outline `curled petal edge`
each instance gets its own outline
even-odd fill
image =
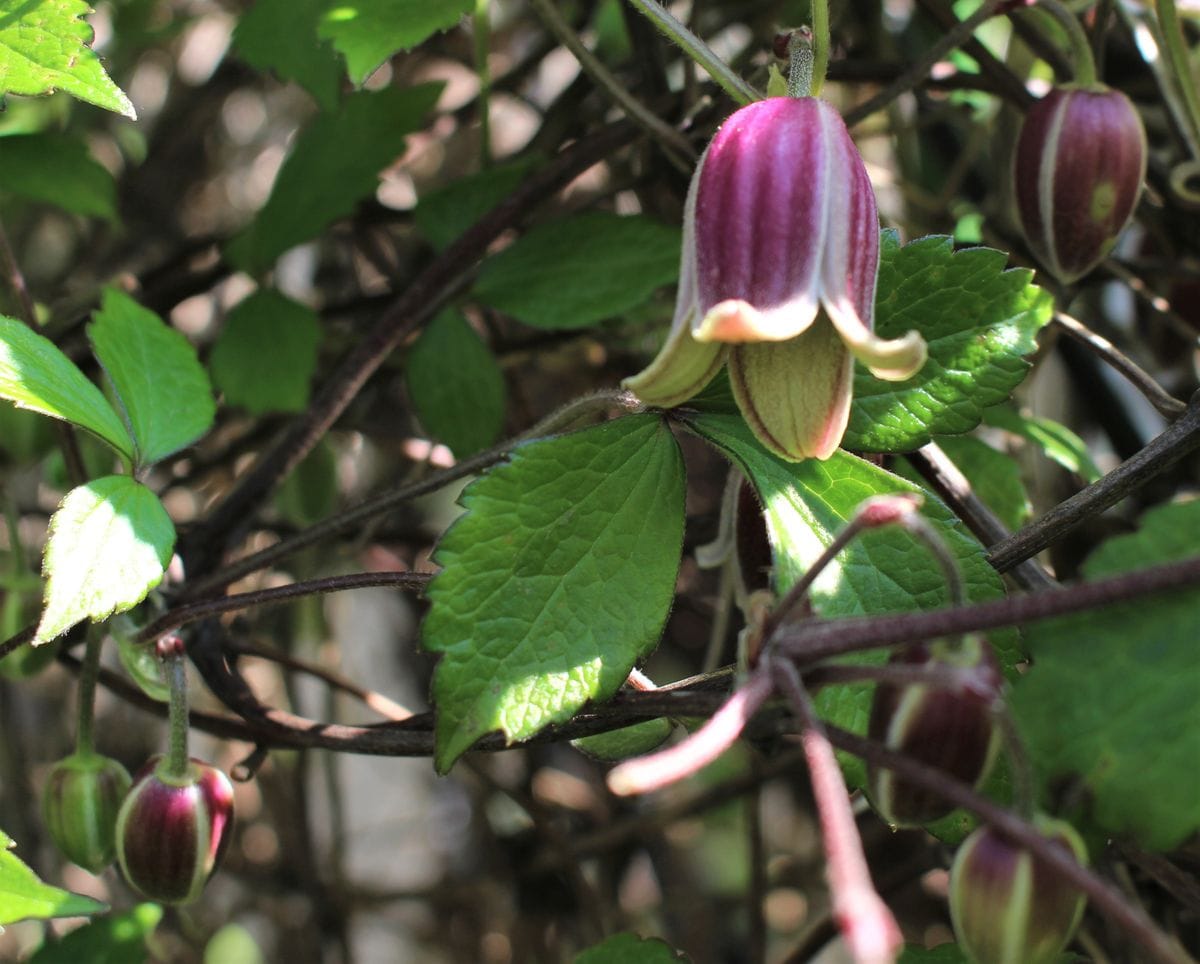
[[[876,378],[888,381],[903,381],[915,375],[923,366],[927,358],[927,345],[921,334],[913,329],[897,339],[883,339],[877,336],[860,320],[857,313],[842,306],[826,304],[827,314],[844,342],[854,356],[866,366]]]
[[[684,323],[674,327],[654,360],[641,372],[622,381],[622,387],[632,392],[645,404],[666,408],[678,405],[700,392],[717,373],[725,361],[729,347],[719,343],[706,343],[697,341],[692,337],[690,324]]]

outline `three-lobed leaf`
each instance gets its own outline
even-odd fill
[[[377,91],[360,91],[345,98],[335,112],[319,114],[297,137],[292,150],[281,167],[268,200],[248,229],[228,244],[226,254],[235,265],[251,273],[263,272],[281,253],[316,236],[333,221],[350,213],[358,201],[374,194],[379,182],[379,173],[402,153],[407,135],[418,129],[438,99],[443,85],[436,83],[407,88],[390,87]]]
[[[1196,641],[1200,639],[1200,592],[1191,589],[1030,625],[1026,639],[1035,663],[1017,684],[1010,700],[1031,759],[1047,791],[1069,779],[1082,781],[1095,823],[1108,834],[1130,835],[1148,850],[1169,850],[1200,830],[1200,809],[1197,805],[1196,775],[1200,770],[1200,674],[1196,659]],[[1084,564],[1085,577],[1094,579],[1197,556],[1200,527],[1200,500],[1162,507],[1147,513],[1138,532],[1106,541]]]
[[[326,0],[324,12],[319,21],[318,34],[322,39],[329,39],[346,60],[349,76],[356,85],[360,85],[392,54],[415,47],[434,33],[454,26],[464,14],[473,8],[473,0]]]
[[[86,916],[105,912],[106,905],[87,897],[69,892],[45,883],[11,851],[15,844],[4,832],[0,830],[0,927],[23,920]]]
[[[529,738],[550,724],[567,720],[588,702],[608,698],[619,688],[636,662],[656,645],[670,608],[683,543],[684,473],[680,450],[664,420],[655,415],[641,415],[518,447],[509,461],[468,486],[460,500],[466,511],[444,535],[433,557],[442,568],[426,591],[431,604],[423,629],[424,649],[441,654],[432,685],[437,709],[435,764],[443,772],[481,736],[499,730],[511,741]]]
[[[917,486],[841,450],[825,461],[784,462],[763,449],[740,416],[711,411],[686,416],[690,427],[721,450],[751,481],[763,506],[774,565],[773,589],[781,596],[806,572],[867,498],[878,495],[918,492]],[[895,526],[863,532],[819,575],[810,592],[815,611],[823,617],[883,614],[936,608],[950,604],[944,574],[926,547]],[[1003,583],[985,560],[982,546],[942,502],[925,492],[922,512],[956,558],[968,600],[981,601],[1003,596]],[[825,687],[815,696],[818,710],[829,722],[859,733],[866,732],[872,693],[869,685]],[[1012,632],[996,632],[989,636],[1003,665],[1011,666],[1019,657],[1017,640]],[[862,786],[865,775],[863,764],[854,758],[843,761],[849,783]],[[853,656],[856,661],[875,663],[886,660],[886,652],[874,651]]]
[[[96,435],[128,460],[132,461],[135,445],[125,425],[101,392],[54,344],[19,321],[0,316],[0,396],[22,407],[70,422]]]
[[[874,324],[878,335],[893,339],[914,328],[927,340],[929,357],[921,371],[904,382],[875,380],[862,366],[856,366],[851,417],[842,445],[857,451],[891,452],[910,451],[928,442],[932,436],[965,433],[980,423],[984,409],[1005,400],[1030,370],[1025,357],[1036,349],[1036,332],[1051,319],[1052,296],[1032,284],[1030,269],[1005,269],[1007,257],[1003,252],[981,247],[955,251],[951,237],[926,237],[901,246],[894,232],[883,232]]]
[[[117,289],[105,289],[101,306],[86,330],[93,352],[105,371],[136,445],[136,462],[143,466],[151,465],[196,440],[210,428],[216,411],[208,376],[198,360],[194,349],[183,335],[165,324],[160,317]]]
[[[106,73],[98,57],[89,47],[94,35],[92,27],[82,18],[92,11],[84,0],[0,0],[0,94],[41,95],[61,89],[82,100],[134,119],[137,114],[128,98]]]
[[[97,621],[134,607],[160,582],[173,549],[176,529],[154,493],[128,476],[107,476],[71,490],[51,518],[49,536],[44,554],[43,571],[47,579],[44,610],[33,641],[35,646],[54,638],[84,619]]]
[[[210,356],[210,366],[214,381],[228,404],[242,407],[252,414],[301,411],[308,402],[311,380],[316,367],[321,331],[319,319],[312,310],[271,289],[260,289],[239,303],[230,311]]]
[[[658,287],[673,282],[678,276],[680,231],[643,216],[621,216],[596,210],[536,227],[509,247],[485,262],[472,293],[476,298],[534,327],[556,330],[587,327],[643,304]]]

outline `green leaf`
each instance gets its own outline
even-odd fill
[[[534,327],[549,329],[575,329],[589,326],[643,304],[657,288],[678,278],[680,231],[641,216],[621,217],[608,212],[594,211],[536,227],[506,249],[484,263],[473,292],[478,299]]]
[[[379,173],[403,152],[406,135],[419,128],[441,92],[442,85],[434,83],[411,88],[391,87],[376,91],[359,92],[344,99],[337,112],[320,114],[299,134],[275,181],[270,197],[250,227],[227,246],[226,255],[237,266],[253,274],[266,270],[281,253],[318,235],[331,222],[350,213],[358,201],[374,194],[379,182]]]
[[[435,763],[442,773],[481,736],[499,729],[510,742],[529,738],[550,724],[567,720],[589,701],[604,701],[620,687],[637,661],[656,646],[673,597],[683,535],[684,473],[680,451],[666,423],[657,415],[631,416],[568,435],[529,443],[516,448],[511,460],[470,485],[459,499],[466,511],[445,534],[433,558],[442,568],[426,591],[431,604],[422,632],[425,650],[442,654],[432,683],[437,711]]]
[[[66,211],[88,217],[98,217],[110,220],[116,219],[116,188],[112,175],[92,157],[83,141],[73,136],[57,133],[36,133],[0,137],[0,168],[5,172],[1,190],[9,194],[35,201],[54,205]]]
[[[84,0],[0,0],[0,94],[41,95],[61,89],[82,100],[136,120],[136,113],[130,101],[105,72],[98,57],[89,47],[94,35],[92,27],[81,18],[92,11]]]
[[[154,931],[163,916],[163,907],[153,903],[141,903],[125,913],[102,917],[69,933],[59,940],[43,944],[30,960],[29,964],[79,964],[86,961],[90,964],[142,964],[149,959],[147,939]]]
[[[310,525],[332,513],[337,504],[337,457],[333,447],[326,436],[299,464],[278,489],[275,501],[277,510],[288,520],[299,526]]]
[[[257,0],[241,15],[233,34],[233,46],[246,62],[262,71],[272,71],[282,80],[295,82],[310,93],[323,111],[334,111],[338,103],[342,70],[340,61],[332,45],[316,36],[318,19],[326,5],[325,0]]]
[[[674,950],[662,940],[655,938],[643,939],[632,933],[621,933],[607,939],[598,944],[579,953],[574,959],[574,964],[686,964],[688,958],[680,952]]]
[[[228,404],[244,408],[252,414],[302,411],[308,403],[311,380],[316,367],[321,331],[319,319],[311,309],[269,289],[260,289],[239,303],[230,312],[209,358],[213,379]]]
[[[1049,418],[1028,416],[1019,413],[1009,405],[1000,405],[986,409],[983,418],[984,424],[1003,429],[1028,440],[1040,448],[1047,457],[1069,471],[1078,474],[1088,483],[1096,481],[1101,477],[1102,473],[1091,457],[1085,442],[1072,430]]]
[[[447,444],[458,458],[469,456],[493,443],[504,425],[505,387],[503,375],[493,354],[466,320],[457,311],[449,310],[437,316],[421,335],[408,356],[406,374],[409,393],[419,420],[432,437]]]
[[[949,237],[928,237],[900,246],[894,232],[883,232],[876,305],[876,332],[884,338],[898,337],[913,328],[921,332],[928,344],[929,358],[919,373],[905,382],[878,381],[859,365],[854,377],[854,400],[843,446],[854,450],[887,452],[910,451],[928,442],[933,435],[962,434],[979,424],[984,408],[1005,400],[1026,375],[1030,365],[1023,359],[1036,348],[1036,332],[1050,320],[1052,297],[1031,283],[1032,273],[1029,269],[1005,269],[1006,254],[983,247],[955,251]]]
[[[136,462],[142,466],[151,465],[196,440],[210,428],[216,410],[207,374],[197,359],[194,348],[181,333],[167,326],[159,316],[114,288],[103,292],[102,303],[86,330],[94,353],[107,375],[136,444]]]
[[[84,619],[99,620],[134,607],[160,582],[176,540],[174,525],[153,492],[127,476],[107,476],[70,491],[52,517],[42,570],[47,579],[44,611],[33,642],[35,646],[54,638]]]
[[[1032,624],[1025,632],[1035,664],[1016,684],[1011,702],[1029,754],[1045,787],[1058,786],[1061,778],[1075,777],[1083,782],[1095,822],[1108,834],[1133,835],[1142,846],[1152,850],[1169,850],[1200,829],[1200,808],[1197,804],[1196,774],[1200,772],[1200,675],[1196,658],[1196,643],[1200,638],[1200,591],[1192,589]],[[1094,579],[1196,556],[1200,526],[1200,500],[1148,511],[1137,533],[1108,540],[1082,567],[1086,578]]]
[[[773,557],[775,592],[782,596],[815,561],[866,498],[880,494],[917,492],[917,487],[842,450],[826,461],[784,462],[762,448],[740,416],[704,413],[688,417],[689,426],[724,452],[752,482],[763,505]],[[882,614],[937,608],[950,604],[943,574],[926,548],[903,531],[891,527],[866,531],[852,542],[817,579],[810,594],[816,612],[825,617]],[[957,559],[968,600],[981,601],[1005,595],[1001,579],[985,560],[983,548],[941,501],[925,492],[922,512]],[[815,695],[818,710],[827,721],[861,734],[866,732],[871,700],[871,685],[828,686]],[[996,632],[988,635],[1003,666],[1010,667],[1021,655],[1013,632]],[[843,758],[848,783],[861,787],[866,771],[860,760]],[[847,658],[860,663],[881,663],[887,652],[877,650]]]
[[[647,753],[659,746],[669,737],[673,729],[673,723],[667,719],[651,719],[607,732],[571,740],[572,747],[600,761],[617,761]]]
[[[0,830],[0,926],[28,919],[43,919],[88,916],[104,912],[108,908],[103,903],[46,884],[24,863],[11,852],[15,844],[4,832]]]
[[[445,248],[481,217],[506,198],[528,176],[538,163],[538,158],[525,158],[492,167],[421,195],[413,211],[414,222],[434,247],[440,250]]]
[[[95,434],[127,459],[132,459],[134,446],[126,427],[100,391],[54,344],[19,321],[0,316],[0,395],[22,407],[68,421]]]
[[[326,0],[324,13],[319,22],[318,33],[321,38],[332,40],[334,46],[346,59],[351,80],[358,86],[394,53],[415,47],[434,33],[456,26],[461,16],[473,8],[473,0]]]

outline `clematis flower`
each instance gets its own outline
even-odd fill
[[[854,357],[881,379],[902,380],[912,376],[926,361],[925,342],[915,330],[896,340],[883,340],[872,333],[879,248],[879,227],[875,198],[862,161],[838,112],[818,98],[776,97],[745,106],[727,120],[708,147],[691,182],[685,212],[679,291],[671,333],[659,354],[647,369],[623,383],[647,404],[676,406],[701,390],[727,360],[733,391],[744,416],[764,446],[786,459],[827,458],[837,449],[848,421]]]

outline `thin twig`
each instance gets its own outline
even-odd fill
[[[1123,499],[1200,447],[1200,392],[1196,392],[1182,415],[1142,449],[1111,472],[1049,511],[1046,515],[1009,538],[988,548],[988,561],[999,572],[1005,572],[1051,545],[1077,526]]]
[[[635,123],[646,131],[653,139],[661,144],[667,157],[675,167],[686,174],[691,174],[696,162],[696,152],[688,140],[629,93],[625,87],[585,45],[561,14],[553,0],[528,0],[551,33],[575,56],[582,69],[628,116]]]
[[[321,578],[185,604],[168,611],[140,630],[134,638],[136,642],[146,643],[182,626],[223,613],[248,608],[275,604],[306,596],[373,587],[395,587],[414,592],[421,592],[432,578],[431,574],[411,571],[380,571],[348,574]]]
[[[1081,321],[1063,312],[1055,312],[1053,320],[1062,330],[1124,376],[1154,407],[1160,414],[1169,419],[1175,419],[1187,410],[1188,404],[1172,396],[1155,381],[1152,376],[1116,347],[1112,342],[1093,331]]]

